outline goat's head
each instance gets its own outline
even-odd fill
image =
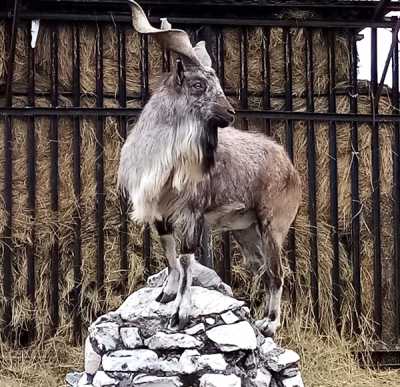
[[[222,89],[218,78],[214,70],[211,66],[211,59],[202,40],[193,47],[186,32],[178,29],[172,29],[168,22],[164,20],[161,29],[154,28],[149,22],[141,7],[134,0],[128,0],[132,10],[132,19],[135,30],[143,34],[150,34],[159,42],[164,49],[168,49],[178,54],[180,58],[177,61],[176,66],[168,81],[171,87],[176,93],[175,97],[182,101],[182,106],[184,106],[184,114],[191,114],[195,116],[197,120],[203,121],[208,127],[215,128],[219,127],[223,128],[233,123],[235,111],[227,99]]]

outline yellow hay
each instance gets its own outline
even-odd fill
[[[96,288],[96,142],[96,118],[80,118],[82,191],[79,204],[74,192],[73,177],[73,145],[74,122],[70,117],[58,121],[59,141],[59,214],[51,212],[50,189],[50,118],[35,118],[36,148],[36,214],[34,222],[27,207],[27,135],[28,119],[13,119],[13,234],[14,266],[13,328],[24,331],[34,315],[39,339],[47,338],[49,325],[50,255],[56,234],[60,244],[60,334],[68,338],[72,336],[72,308],[74,237],[74,216],[78,209],[81,219],[82,263],[82,296],[80,310],[85,327],[100,313],[118,306],[124,297],[121,280],[119,230],[121,212],[116,182],[116,173],[121,145],[120,124],[117,118],[104,118],[104,184],[105,188],[104,239],[105,260],[104,297]],[[371,127],[366,124],[359,125],[359,153],[354,155],[351,146],[351,125],[337,123],[337,145],[341,290],[343,295],[343,330],[351,328],[354,297],[348,241],[351,234],[351,165],[357,157],[359,164],[362,281],[364,338],[369,336],[373,309],[373,261],[371,157]],[[328,332],[333,326],[331,279],[333,252],[331,241],[329,167],[329,124],[315,123],[316,146],[317,216],[321,326]],[[307,122],[294,122],[295,164],[301,174],[304,186],[303,202],[295,223],[297,274],[293,276],[285,262],[288,282],[293,282],[298,294],[297,316],[306,327],[312,325],[312,306],[309,293],[310,275],[310,237],[311,231],[308,209]],[[384,322],[389,321],[393,308],[393,291],[391,283],[393,242],[392,237],[392,125],[380,125],[382,240],[384,302]],[[96,36],[99,26],[80,25],[80,69],[81,107],[96,106]],[[118,35],[114,25],[107,25],[103,30],[104,106],[118,108]],[[51,78],[51,27],[42,22],[35,53],[35,88],[42,96],[36,98],[36,106],[50,106]],[[262,28],[249,28],[247,33],[249,109],[262,109],[262,45],[264,37]],[[223,28],[225,69],[223,83],[235,106],[239,107],[240,71],[240,29]],[[271,65],[270,91],[273,96],[271,103],[274,110],[284,109],[285,80],[284,75],[284,38],[282,29],[271,28],[269,53]],[[293,103],[295,111],[305,111],[305,35],[303,29],[290,29],[292,42]],[[58,25],[58,75],[60,92],[71,92],[73,72],[73,28],[69,25]],[[126,52],[126,86],[128,97],[138,97],[141,92],[141,41],[138,34],[128,29],[125,36]],[[250,300],[254,311],[259,314],[262,308],[262,283],[250,280],[250,274],[242,265],[240,254],[235,245],[233,263],[233,284],[237,295]],[[128,229],[128,292],[144,284],[144,269],[142,258],[142,228],[129,222]],[[318,29],[312,32],[314,69],[315,94],[328,93],[328,53],[327,36]],[[18,30],[13,91],[26,91],[28,75],[27,48],[30,44],[25,25]],[[348,83],[349,57],[346,38],[335,36],[336,82],[343,88]],[[33,226],[35,230],[36,302],[33,309],[26,297],[27,269],[27,251]],[[148,41],[149,86],[151,91],[162,68],[162,51],[150,37]],[[0,83],[5,79],[4,22],[0,27]],[[152,270],[157,271],[165,265],[158,243],[153,241]],[[277,141],[286,143],[284,122],[274,121],[272,132]],[[360,113],[369,113],[371,100],[368,96],[359,96],[358,107]],[[349,112],[349,96],[337,96],[338,112]],[[385,91],[380,104],[381,113],[392,113],[390,101]],[[315,111],[328,111],[327,97],[315,98]],[[265,120],[249,120],[249,129],[264,130]],[[0,231],[4,230],[6,219],[4,202],[0,200]],[[220,267],[220,237],[214,237],[216,263]],[[72,98],[63,96],[58,99],[61,106],[72,106]],[[26,98],[14,97],[14,106],[27,106]],[[0,165],[4,163],[4,142],[0,138]],[[129,99],[128,107],[140,107],[142,101]],[[385,323],[385,336],[389,338],[392,327]],[[4,184],[4,171],[0,168],[0,183]],[[285,313],[293,313],[286,302]],[[0,307],[4,295],[0,286]],[[0,128],[4,129],[4,121],[0,120]]]

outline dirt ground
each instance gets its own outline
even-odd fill
[[[302,329],[298,327],[293,327],[281,332],[281,336],[278,340],[281,344],[298,351],[301,357],[301,368],[306,387],[375,387],[386,386],[396,387],[400,386],[400,370],[382,371],[360,368],[351,354],[350,344],[334,336],[321,336],[312,331]],[[61,338],[54,338],[38,346],[23,350],[12,350],[4,345],[0,345],[0,387],[53,387],[64,386],[63,382],[65,374],[71,370],[81,370],[83,365],[83,354],[82,348],[69,345]]]

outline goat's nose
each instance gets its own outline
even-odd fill
[[[236,114],[235,110],[232,108],[228,108],[227,111],[229,114],[234,115]]]

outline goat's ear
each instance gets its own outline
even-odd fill
[[[179,86],[182,86],[184,79],[184,71],[185,71],[183,63],[181,59],[177,59],[176,64],[176,81]]]
[[[210,67],[212,66],[212,61],[208,53],[206,48],[205,41],[199,41],[194,47],[194,51],[198,59],[203,66]]]

